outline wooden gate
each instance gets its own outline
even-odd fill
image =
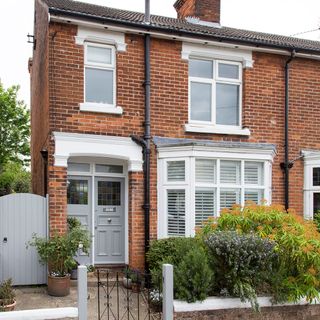
[[[13,194],[0,197],[0,282],[12,277],[14,285],[27,285],[42,284],[46,283],[46,266],[40,264],[37,252],[34,247],[27,247],[27,243],[31,240],[33,232],[42,237],[47,237],[47,199],[38,195],[30,194]]]

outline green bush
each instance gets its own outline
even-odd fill
[[[174,287],[175,297],[191,301],[202,300],[206,298],[211,284],[212,272],[210,272],[207,259],[207,254],[203,242],[196,238],[167,238],[169,239],[164,239],[152,241],[147,256],[147,260],[149,264],[152,277],[152,281],[155,287],[161,287],[162,273],[162,264],[169,263],[174,266]],[[207,282],[204,286],[203,281],[207,276]],[[187,272],[185,271],[181,272],[181,270],[187,270],[185,269],[191,270]],[[198,258],[197,263],[195,263],[195,258]],[[186,277],[185,280],[181,278]]]
[[[24,168],[21,163],[7,162],[0,170],[0,196],[13,193],[26,193],[30,192],[31,188],[31,173]]]
[[[11,278],[1,283],[0,284],[0,312],[1,312],[4,306],[14,303],[15,297],[15,293],[12,286],[12,280]]]
[[[67,275],[77,264],[74,258],[79,248],[80,243],[82,246],[82,252],[88,253],[90,246],[90,239],[88,231],[81,227],[75,227],[67,233],[62,235],[55,235],[49,239],[45,238],[38,237],[35,235],[33,235],[32,240],[28,244],[36,247],[41,261],[43,263],[48,263],[51,276],[62,277]]]
[[[186,253],[182,260],[178,265],[175,275],[175,290],[177,298],[189,302],[202,301],[206,299],[210,291],[212,284],[213,277],[213,273],[209,266],[206,251],[201,247],[197,248],[193,248]]]
[[[215,288],[218,293],[224,292],[233,296],[239,296],[242,301],[249,301],[254,309],[258,309],[257,298],[257,288],[268,282],[269,278],[273,271],[277,260],[277,256],[274,250],[275,243],[267,239],[262,239],[254,234],[241,235],[233,231],[217,231],[208,237],[206,241],[209,251],[212,269],[215,270]]]
[[[228,210],[224,210],[220,218],[215,221],[208,222],[199,235],[206,238],[216,231],[233,230],[241,234],[247,234],[254,233],[262,238],[268,239],[276,243],[275,250],[278,255],[278,268],[273,273],[272,279],[273,281],[270,288],[276,302],[281,302],[285,301],[296,302],[305,297],[309,302],[320,298],[320,235],[314,222],[312,221],[306,221],[300,216],[291,211],[286,212],[282,206],[275,205],[269,206],[247,205],[242,209],[238,207],[234,207]]]
[[[191,237],[187,238],[175,238],[173,237],[165,239],[155,240],[151,242],[150,247],[147,254],[147,260],[149,264],[150,269],[158,268],[161,263],[162,266],[162,261],[172,262],[173,263],[179,263],[185,254],[185,253],[193,248],[201,246],[200,240]]]
[[[318,212],[314,215],[314,219],[313,219],[319,233],[320,231],[320,213]]]

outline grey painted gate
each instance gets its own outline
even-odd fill
[[[36,249],[33,247],[26,248],[26,243],[32,238],[32,234],[35,233],[39,236],[47,237],[47,199],[38,195],[30,194],[13,194],[0,197],[0,282],[9,278],[13,279],[14,285],[19,285],[42,284],[46,283],[46,267],[39,263],[38,255]]]

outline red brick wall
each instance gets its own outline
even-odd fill
[[[143,175],[141,172],[137,173],[131,172],[129,175],[129,262],[132,267],[137,268],[144,269],[144,252],[145,242],[144,231],[144,212],[142,208],[144,202]]]
[[[320,318],[320,305],[304,305],[300,306],[270,307],[261,308],[261,313],[256,313],[249,309],[232,309],[218,310],[202,312],[192,312],[174,313],[174,320],[208,320],[206,319],[215,320],[230,320],[239,319],[262,320],[316,320]]]
[[[276,144],[278,153],[273,164],[273,202],[283,203],[283,175],[279,164],[283,161],[284,129],[284,67],[287,57],[262,53],[254,53],[254,68],[244,70],[243,99],[243,122],[251,131],[251,137],[185,133],[184,125],[188,120],[188,63],[181,59],[182,42],[152,38],[151,53],[151,131],[153,135],[170,137],[252,142],[266,142]],[[83,47],[75,44],[76,26],[52,23],[46,36],[50,46],[50,131],[59,131],[92,134],[123,136],[127,137],[132,134],[143,135],[144,107],[144,59],[143,36],[126,34],[127,52],[117,53],[117,104],[124,109],[123,115],[113,115],[79,111],[79,103],[83,102]],[[320,140],[317,120],[320,115],[319,102],[320,61],[295,58],[291,64],[290,105],[290,151],[289,160],[298,157],[301,149],[320,148]],[[143,212],[140,206],[143,195],[143,187],[142,174],[131,174],[130,187],[130,196],[136,203],[130,210],[130,259],[133,264],[141,264],[143,245]],[[302,214],[303,198],[303,168],[302,161],[298,159],[290,173],[290,206]],[[151,166],[151,237],[155,239],[157,231],[157,171],[156,152],[152,149]],[[65,197],[64,184],[65,174],[61,168],[55,168],[49,178],[49,192],[51,197],[57,194]],[[61,225],[65,219],[65,207],[57,200],[50,201],[50,210],[54,213],[60,212],[60,218],[51,221],[53,227],[63,231]],[[38,132],[40,141],[46,141],[46,130],[41,129],[43,115],[33,114],[33,132]],[[50,150],[49,165],[52,170],[54,148],[53,144]],[[38,150],[39,141],[33,140],[33,150]],[[37,111],[41,106],[40,101],[34,99]],[[35,78],[40,70],[33,69]],[[39,79],[33,81],[39,83]]]
[[[220,0],[187,0],[183,1],[180,1],[179,5],[176,5],[175,7],[177,11],[178,17],[182,19],[186,17],[197,17],[204,21],[215,22],[220,23]]]

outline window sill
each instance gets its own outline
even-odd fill
[[[80,111],[97,112],[102,113],[115,114],[119,114],[119,115],[123,114],[123,109],[122,107],[105,104],[95,103],[80,103]]]
[[[235,135],[250,136],[250,130],[247,128],[242,128],[230,126],[215,126],[211,125],[195,124],[185,124],[185,132],[208,133],[218,134]]]

